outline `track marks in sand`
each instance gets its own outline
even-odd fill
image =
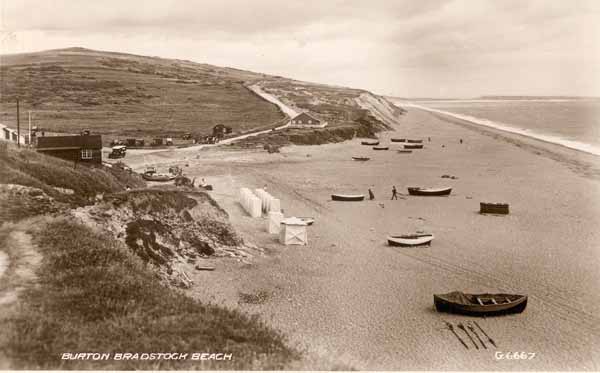
[[[536,282],[528,282],[527,287],[530,292],[534,294],[529,296],[544,304],[545,309],[554,315],[568,321],[595,336],[600,336],[600,318],[584,311],[579,307],[571,305],[572,300],[563,296],[561,291]],[[449,273],[467,278],[472,281],[495,288],[501,288],[507,291],[512,291],[517,288],[514,284],[503,279],[510,279],[511,275],[507,273],[502,273],[502,277],[492,275],[486,272],[473,269],[477,267],[477,263],[461,258],[463,265],[428,254],[422,251],[418,253],[412,253],[405,250],[396,250],[400,253],[413,259]],[[580,334],[574,334],[573,336],[579,338],[585,337]]]

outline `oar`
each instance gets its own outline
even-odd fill
[[[468,337],[474,345],[476,349],[479,349],[478,345],[476,343],[470,335],[465,327],[462,323],[458,323],[460,324],[457,324],[458,328],[459,328],[465,332]]]
[[[474,322],[475,324],[482,333],[486,336],[488,340],[493,346],[497,348],[497,346],[492,338],[491,339],[488,335],[480,326],[475,320]]]
[[[445,322],[449,330],[452,331],[452,332],[467,350],[468,349],[470,348],[468,346],[456,332],[452,324],[448,322]]]
[[[484,348],[487,349],[487,348],[484,342],[483,341],[479,336],[474,327],[470,324],[468,324],[467,327],[477,338]]]

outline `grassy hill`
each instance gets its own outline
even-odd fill
[[[214,125],[223,124],[234,128],[234,134],[273,127],[285,123],[286,117],[276,105],[266,101],[246,87],[256,83],[299,111],[307,111],[328,122],[335,133],[374,133],[371,129],[380,130],[387,127],[384,123],[372,123],[366,131],[363,127],[366,120],[372,122],[369,111],[357,103],[359,96],[371,93],[362,90],[304,82],[231,68],[220,67],[187,61],[90,50],[81,47],[24,54],[0,56],[0,122],[14,127],[16,123],[16,99],[21,99],[22,124],[26,125],[26,111],[33,110],[33,124],[52,132],[78,133],[85,128],[103,134],[105,144],[115,138],[132,137],[150,139],[157,136],[178,137],[189,131],[198,136],[210,133]]]
[[[269,126],[285,118],[275,105],[263,100],[245,87],[243,83],[261,79],[263,75],[230,68],[224,68],[186,61],[89,50],[81,47],[24,54],[1,56],[0,122],[13,126],[16,122],[16,98],[20,99],[22,124],[26,122],[26,110],[34,111],[34,124],[51,131],[77,133],[84,129],[115,137],[129,137],[177,136],[189,132],[207,135],[215,124],[224,124],[240,131]]]

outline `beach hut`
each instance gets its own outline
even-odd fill
[[[279,238],[280,243],[287,245],[307,245],[307,233],[306,229],[307,223],[300,219],[295,217],[291,217],[281,221],[281,226]]]
[[[267,229],[270,235],[271,234],[279,234],[280,232],[281,227],[281,223],[284,218],[283,214],[281,212],[271,211],[270,213],[269,211],[269,216]]]

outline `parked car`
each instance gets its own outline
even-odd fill
[[[122,158],[126,156],[126,146],[122,145],[116,145],[118,146],[113,146],[112,149],[111,153],[109,154],[109,158],[113,159]]]

